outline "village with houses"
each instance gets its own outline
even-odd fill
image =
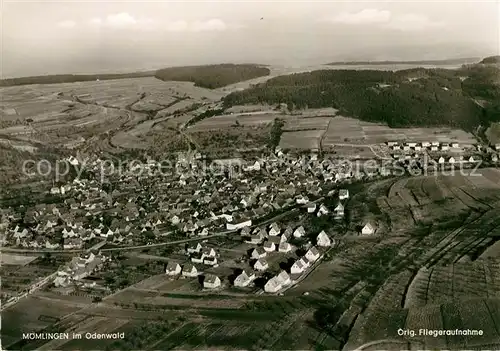
[[[400,176],[396,167],[406,167],[409,160],[423,160],[426,155],[434,162],[431,166],[417,163],[422,169],[436,169],[460,164],[470,168],[486,158],[496,163],[500,146],[488,147],[436,142],[388,142],[382,145],[396,161],[388,166],[382,161],[364,169],[315,153],[289,153],[277,147],[273,154],[247,159],[210,160],[219,167],[207,167],[207,158],[199,152],[189,154],[179,153],[173,161],[175,166],[168,174],[159,171],[160,164],[148,158],[140,165],[127,166],[124,171],[102,177],[104,161],[95,156],[84,160],[71,155],[66,161],[74,167],[85,164],[85,175],[51,187],[42,195],[50,197],[51,201],[2,209],[3,245],[16,250],[75,253],[75,259],[57,271],[52,283],[57,289],[69,291],[76,286],[90,291],[96,287],[96,281],[84,282],[84,278],[110,265],[113,256],[106,257],[107,252],[154,247],[177,242],[185,259],[165,257],[165,279],[197,279],[201,290],[221,290],[229,286],[246,289],[258,287],[256,291],[279,293],[294,285],[315,268],[323,256],[338,244],[339,239],[346,236],[373,236],[378,230],[377,221],[370,218],[349,224],[345,214],[345,206],[351,196],[345,185]],[[243,254],[238,259],[225,260],[218,247],[206,243],[212,238],[230,238],[231,245],[239,242],[237,249]],[[325,226],[325,230],[308,228],[309,218],[324,218],[328,222],[337,223],[340,230],[332,230],[336,225]],[[17,301],[20,294],[3,293],[2,302]],[[106,291],[106,284],[102,284],[100,291]]]

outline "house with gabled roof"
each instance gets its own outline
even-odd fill
[[[259,247],[258,247],[253,250],[252,250],[251,254],[251,258],[255,259],[259,259],[265,257],[266,257],[267,253],[263,248]]]
[[[340,189],[339,192],[339,200],[345,200],[349,198],[349,193],[348,189]]]
[[[282,289],[282,285],[278,279],[276,278],[278,277],[272,277],[264,286],[264,291],[270,293],[275,293]]]
[[[198,272],[197,267],[190,263],[186,263],[183,267],[182,271],[182,275],[186,277],[194,277],[198,276]]]
[[[235,278],[234,282],[234,286],[239,287],[247,287],[255,278],[255,274],[252,272],[248,273],[244,270]]]
[[[323,247],[327,247],[331,245],[331,241],[330,239],[324,230],[318,234],[318,235],[316,239],[317,243],[318,246]]]
[[[305,257],[311,262],[315,262],[320,256],[320,254],[316,247],[313,246],[306,252]]]
[[[274,252],[276,249],[276,244],[273,242],[269,240],[264,243],[263,247],[266,252]]]
[[[215,275],[211,274],[209,274],[205,276],[203,283],[203,287],[209,289],[215,289],[221,286],[221,281],[219,277]]]
[[[179,275],[181,272],[181,267],[178,263],[174,262],[169,262],[167,265],[165,273],[167,274],[165,275],[174,276]]]
[[[264,271],[268,269],[268,264],[266,260],[262,258],[259,258],[255,263],[253,268],[256,270],[260,271]]]
[[[306,234],[305,230],[303,226],[298,226],[300,227],[296,228],[293,234],[294,237],[298,238],[302,237]]]
[[[280,234],[281,230],[279,226],[276,222],[274,222],[270,225],[269,236],[276,236]]]
[[[375,233],[376,229],[375,225],[370,222],[367,222],[363,227],[361,230],[361,234],[364,235],[371,235]]]
[[[285,241],[286,242],[281,242],[278,247],[278,251],[281,253],[287,253],[292,251],[292,247],[291,244]]]

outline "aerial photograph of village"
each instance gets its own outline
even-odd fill
[[[500,350],[500,4],[496,1],[443,2],[233,1],[45,1],[4,0],[2,6],[0,105],[0,288],[0,350]]]

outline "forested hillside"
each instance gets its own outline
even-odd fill
[[[157,70],[155,77],[165,81],[187,81],[194,82],[196,86],[213,89],[225,86],[231,84],[263,76],[269,75],[270,71],[268,68],[250,64],[221,64],[217,65],[192,66],[178,67],[173,67]]]
[[[414,69],[398,71],[354,70],[323,70],[277,77],[249,89],[232,93],[223,100],[226,107],[242,104],[266,103],[270,104],[287,103],[289,107],[298,109],[307,108],[333,107],[339,109],[342,114],[373,122],[385,122],[392,127],[417,126],[449,126],[472,130],[479,125],[487,125],[491,121],[500,121],[498,105],[500,101],[500,89],[496,79],[500,73],[496,67],[480,67],[473,65],[456,70],[436,69]]]

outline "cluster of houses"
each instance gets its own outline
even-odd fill
[[[437,141],[430,142],[426,141],[422,142],[407,142],[401,143],[397,141],[388,141],[387,146],[391,148],[392,151],[400,151],[407,152],[422,151],[426,150],[428,151],[435,152],[444,151],[442,152],[450,151],[451,148],[457,150],[461,148],[459,143],[457,142],[448,143],[444,143]]]
[[[322,195],[326,182],[336,182],[356,177],[353,173],[332,164],[325,168],[316,155],[292,156],[279,151],[255,162],[240,173],[228,174],[211,173],[209,169],[196,173],[196,158],[190,166],[191,171],[169,176],[152,172],[142,172],[140,176],[132,172],[117,172],[101,182],[102,160],[95,158],[85,161],[86,172],[79,178],[48,190],[51,195],[60,198],[60,202],[48,204],[43,203],[25,208],[9,208],[7,216],[2,216],[0,225],[6,226],[5,244],[29,248],[62,249],[77,249],[85,247],[90,240],[97,239],[122,245],[144,243],[143,237],[157,238],[175,231],[183,233],[187,236],[207,236],[219,229],[238,230],[251,224],[253,220],[281,209],[303,203],[308,212],[321,216],[329,212],[326,207],[307,200],[308,195]],[[140,166],[148,170],[154,170],[159,164],[152,161]],[[70,162],[78,163],[73,156]]]
[[[95,281],[91,282],[82,282],[82,279],[101,269],[104,263],[110,259],[103,255],[91,253],[81,257],[75,257],[64,267],[58,270],[53,282],[56,287],[67,287],[75,285],[85,287],[92,287],[96,285]]]

